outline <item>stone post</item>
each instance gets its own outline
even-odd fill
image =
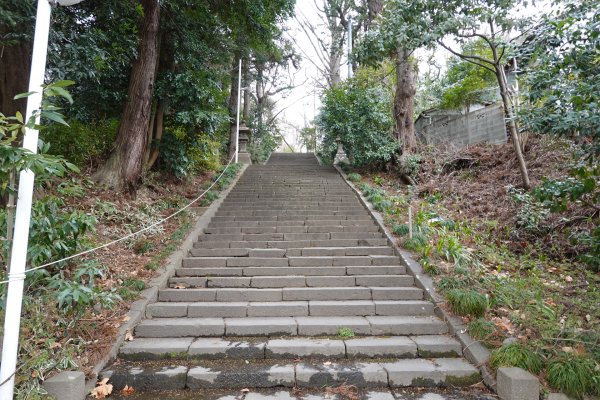
[[[239,145],[238,162],[246,164],[252,164],[250,155],[247,150],[247,144],[249,140],[249,135],[251,131],[246,125],[245,122],[241,122],[239,130]]]
[[[350,162],[346,154],[340,139],[339,137],[336,138],[337,146],[337,152],[335,156],[333,164],[336,165],[345,164],[349,164]]]

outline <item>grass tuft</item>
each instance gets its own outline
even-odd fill
[[[495,369],[502,367],[519,367],[537,375],[541,372],[543,365],[542,359],[539,354],[533,351],[521,343],[512,343],[503,346],[493,351],[490,356],[489,361],[490,365]]]
[[[463,316],[467,316],[468,315],[476,317],[482,317],[485,313],[488,305],[487,298],[479,292],[472,290],[451,289],[446,294],[451,310],[456,314]]]
[[[598,377],[593,376],[599,374],[595,369],[594,363],[591,359],[567,353],[562,353],[549,361],[547,369],[547,378],[550,385],[554,388],[570,396],[578,398],[582,398],[584,394],[593,392],[597,390],[595,379]]]
[[[409,234],[409,228],[408,224],[401,224],[399,225],[394,225],[392,229],[393,233],[400,236],[405,236]]]
[[[483,318],[478,318],[469,323],[467,330],[470,335],[477,340],[483,340],[487,338],[495,332],[496,328],[495,324],[490,321],[488,321]]]
[[[357,182],[361,180],[361,175],[357,173],[351,173],[347,175],[348,180],[352,182]]]
[[[355,335],[354,331],[350,328],[346,327],[340,327],[338,330],[338,336],[343,339],[350,338],[354,337]]]

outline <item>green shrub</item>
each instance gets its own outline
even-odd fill
[[[543,365],[543,361],[539,354],[522,344],[517,342],[505,345],[491,352],[489,360],[490,365],[495,369],[502,367],[519,367],[537,375],[541,372]]]
[[[211,191],[206,192],[203,199],[201,203],[201,206],[205,207],[210,205],[210,204],[219,197],[218,193],[211,190]]]
[[[74,120],[69,122],[69,126],[58,124],[50,125],[43,136],[44,141],[50,144],[49,154],[61,155],[71,162],[81,167],[88,165],[98,163],[107,153],[114,142],[120,121],[113,119],[109,120],[102,120],[93,124],[87,124]]]
[[[451,310],[456,314],[463,316],[467,316],[468,315],[476,317],[481,317],[485,314],[488,305],[486,297],[477,291],[471,290],[451,289],[446,294]]]
[[[445,276],[440,279],[437,285],[441,292],[445,292],[449,291],[453,289],[459,289],[464,288],[468,286],[468,282],[464,279],[460,279],[454,276]]]
[[[495,324],[493,322],[485,320],[484,318],[478,318],[469,323],[467,330],[470,335],[474,338],[478,340],[483,340],[485,339],[495,332],[496,328]]]
[[[554,388],[570,396],[582,398],[584,394],[597,391],[597,381],[599,374],[595,369],[594,362],[589,358],[578,356],[568,353],[562,353],[549,361],[547,368],[547,378],[550,385]]]
[[[324,135],[320,148],[323,153],[333,154],[336,149],[336,138],[340,138],[343,145],[354,165],[370,165],[377,164],[381,166],[391,160],[399,147],[398,141],[389,133],[394,123],[392,116],[389,111],[392,100],[390,91],[383,87],[381,83],[370,82],[366,79],[356,77],[325,91],[321,110],[317,122]]]
[[[407,249],[411,251],[418,252],[420,252],[427,242],[429,238],[425,235],[421,233],[413,233],[413,237],[412,238],[408,238],[403,242],[403,246]]]
[[[361,180],[361,175],[357,173],[351,173],[347,175],[348,180],[352,182],[357,182]]]
[[[400,224],[398,225],[393,225],[392,230],[394,234],[401,236],[405,236],[409,234],[409,225],[407,224]]]

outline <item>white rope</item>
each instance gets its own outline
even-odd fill
[[[4,284],[25,279],[25,274],[30,272],[50,266],[97,251],[128,239],[146,231],[169,220],[189,208],[203,197],[221,178],[234,159],[235,155],[234,155],[214,182],[200,195],[185,206],[177,211],[162,219],[133,233],[91,249],[66,257],[62,259],[41,265],[40,266],[28,269],[21,273],[17,274],[8,274],[8,279],[0,282],[0,284]]]

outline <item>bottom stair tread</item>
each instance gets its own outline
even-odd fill
[[[468,386],[480,381],[479,370],[461,358],[435,358],[433,359],[385,360],[381,362],[364,361],[324,362],[278,362],[273,360],[248,362],[243,360],[237,362],[221,361],[205,361],[193,363],[122,363],[102,372],[101,379],[108,378],[117,391],[128,385],[139,391],[196,389],[293,387],[320,388],[329,386],[352,385],[360,388],[377,387],[424,387]]]

